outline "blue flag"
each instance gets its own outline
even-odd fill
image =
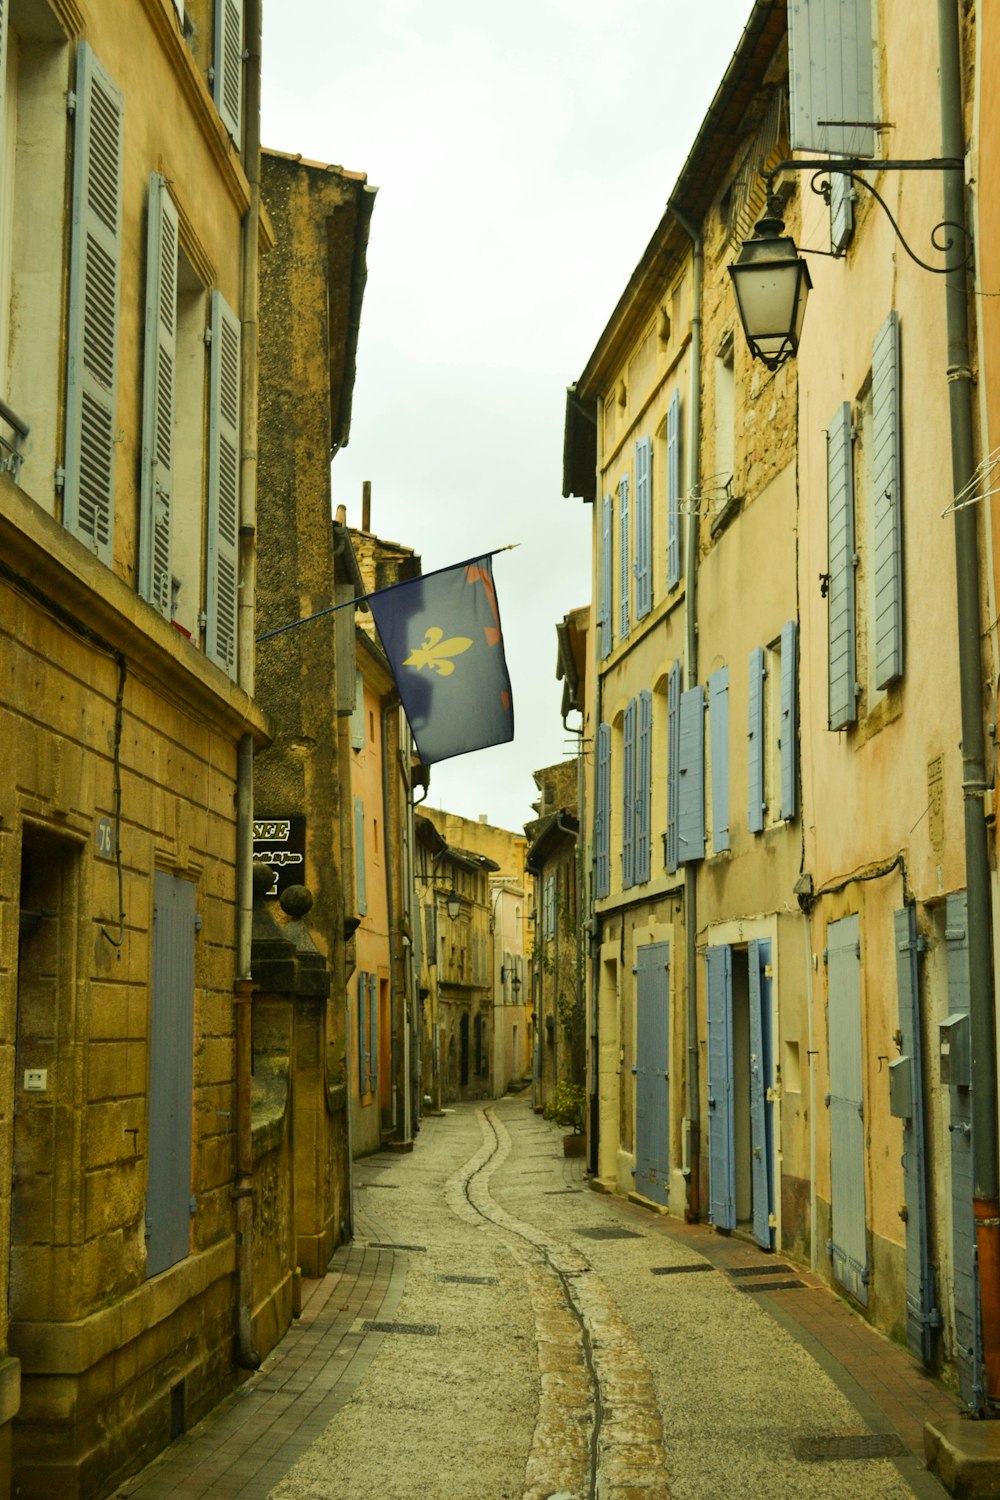
[[[514,731],[512,699],[490,559],[487,555],[369,595],[368,600],[422,764],[427,765],[513,739]]]

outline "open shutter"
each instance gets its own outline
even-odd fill
[[[750,652],[748,680],[748,827],[750,832],[757,833],[763,831],[765,810],[764,791],[765,750],[764,739],[764,704],[765,654],[763,648],[757,647]]]
[[[237,608],[239,499],[239,424],[241,372],[240,323],[217,290],[212,293],[208,491],[207,604],[206,654],[235,679],[237,667]]]
[[[834,255],[844,251],[852,236],[854,227],[854,206],[856,191],[852,182],[845,174],[835,172],[830,174],[830,226],[831,250]]]
[[[631,567],[630,528],[630,500],[629,477],[626,475],[621,478],[619,485],[619,638],[624,641],[629,633],[630,611],[630,579]]]
[[[665,855],[667,871],[674,872],[680,863],[679,855],[680,752],[680,688],[681,674],[680,663],[674,661],[668,676],[668,709],[667,820]]]
[[[172,613],[171,530],[173,463],[178,247],[178,215],[163,177],[154,173],[150,182],[148,210],[144,372],[143,377],[143,433],[139,575],[139,593],[169,619]]]
[[[651,485],[651,439],[645,438],[636,442],[635,457],[635,554],[634,573],[636,585],[635,594],[635,610],[637,619],[641,619],[650,613],[652,606],[652,508]]]
[[[368,973],[369,1067],[370,1088],[373,1093],[377,1092],[378,1080],[378,979],[376,974]]]
[[[363,1095],[369,1092],[369,1067],[367,1009],[367,973],[359,970],[357,984],[357,1023],[358,1045],[359,1094]]]
[[[364,683],[362,672],[360,668],[355,668],[355,690],[354,705],[351,718],[351,745],[354,750],[362,750],[365,746]],[[341,613],[347,614],[346,610]]]
[[[706,951],[707,986],[707,1071],[709,1162],[709,1219],[719,1229],[735,1229],[735,1192],[732,1013],[732,954],[729,945],[709,947]]]
[[[835,1279],[862,1304],[867,1306],[869,1277],[865,1181],[865,1133],[861,1012],[859,918],[854,914],[829,924],[827,931],[831,1218],[829,1249]]]
[[[363,798],[355,796],[354,801],[355,874],[356,880],[356,910],[358,915],[363,916],[367,911],[364,810]]]
[[[712,795],[712,854],[728,850],[730,846],[729,817],[729,760],[728,705],[729,672],[726,666],[712,673],[709,679],[709,701]]]
[[[77,92],[74,132],[73,205],[68,314],[64,510],[64,524],[107,565],[112,562],[118,329],[119,311],[123,137],[123,98],[89,46],[83,41],[78,47]]]
[[[828,721],[830,730],[838,730],[855,721],[857,714],[855,595],[855,554],[853,432],[850,403],[845,402],[837,410],[828,430],[828,592],[829,650]]]
[[[219,113],[239,150],[241,144],[241,128],[243,73],[243,0],[216,0],[214,24],[215,30],[213,97]]]
[[[774,1248],[774,1200],[772,1167],[773,1107],[771,1100],[773,1092],[771,1030],[770,941],[753,939],[748,945],[749,1012],[749,1075],[752,1210],[754,1239],[766,1251]]]
[[[613,501],[611,496],[606,496],[602,502],[601,546],[599,576],[600,600],[599,623],[601,660],[610,654],[613,642],[612,619],[613,577]]]
[[[652,749],[652,693],[644,688],[639,694],[639,715],[637,761],[636,840],[635,855],[635,883],[646,883],[650,878],[650,844]]]
[[[791,146],[795,149],[817,150],[828,154],[871,157],[874,153],[876,109],[872,39],[872,0],[789,0],[788,11]]]
[[[608,895],[610,890],[610,852],[609,833],[610,811],[610,759],[611,733],[609,724],[602,724],[598,727],[596,798],[594,833],[595,871],[595,897],[599,899]]]
[[[975,1188],[974,1178],[972,1089],[952,1060],[952,1080],[948,1087],[950,1099],[949,1126],[951,1171],[953,1302],[956,1358],[962,1399],[972,1411],[982,1411],[984,1403],[983,1351],[974,1206]],[[949,1020],[963,1018],[952,1030],[969,1030],[970,994],[967,893],[962,891],[947,896],[945,929]],[[956,1050],[957,1036],[949,1048],[952,1056]]]
[[[667,421],[667,577],[668,589],[679,585],[681,572],[680,537],[680,506],[681,484],[680,449],[680,393],[675,390],[669,403]]]
[[[875,635],[875,682],[881,690],[903,673],[903,599],[901,501],[901,376],[899,315],[894,309],[882,326],[874,342],[872,368],[873,459],[872,464],[872,490],[874,498]]]
[[[623,761],[621,783],[622,805],[622,888],[629,888],[635,883],[636,750],[636,729],[637,707],[636,700],[632,698],[625,709],[623,725]]]
[[[704,765],[704,687],[698,685],[680,695],[679,714],[679,798],[678,821],[679,862],[683,863],[703,859],[705,851]]]
[[[907,1341],[911,1352],[927,1364],[932,1358],[932,1329],[941,1322],[935,1306],[934,1274],[930,1259],[925,1121],[922,1054],[923,1048],[919,952],[916,909],[912,904],[894,912],[900,1033],[900,1056],[889,1064],[890,1071],[901,1070],[905,1082],[904,1101],[892,1111],[903,1120],[903,1161],[906,1214],[906,1285]]]
[[[782,819],[793,819],[797,812],[798,743],[797,718],[797,622],[789,621],[781,630],[781,672],[780,693],[781,711],[780,734],[780,764],[781,786],[780,815]]]

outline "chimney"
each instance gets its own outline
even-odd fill
[[[362,486],[362,531],[370,534],[371,530],[371,480],[364,480]]]

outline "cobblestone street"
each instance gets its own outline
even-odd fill
[[[217,1500],[346,1500],[374,1493],[392,1500],[544,1500],[709,1499],[770,1493],[810,1500],[943,1496],[922,1462],[922,1423],[957,1412],[953,1400],[808,1274],[755,1246],[588,1191],[581,1160],[563,1157],[561,1133],[535,1115],[522,1095],[482,1107],[464,1105],[424,1122],[412,1155],[379,1154],[356,1163],[356,1242],[337,1251],[326,1278],[306,1285],[302,1318],[239,1392],[116,1494],[136,1500],[202,1496]]]

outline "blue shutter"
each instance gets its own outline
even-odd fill
[[[239,430],[241,379],[240,324],[218,291],[212,293],[209,399],[208,522],[206,599],[206,655],[235,679],[237,669],[238,547],[240,487],[240,434]]]
[[[370,1091],[369,1082],[368,1028],[367,1019],[367,973],[359,970],[357,984],[357,1023],[358,1045],[359,1091],[362,1096]]]
[[[359,916],[364,916],[367,911],[366,877],[364,805],[362,798],[355,796],[354,803],[355,874],[356,884],[356,911]]]
[[[873,156],[876,138],[871,125],[877,119],[872,44],[872,0],[788,0],[790,120],[792,149],[816,150],[832,155]]]
[[[908,1084],[909,1114],[903,1114],[903,1160],[906,1213],[906,1284],[907,1340],[911,1352],[927,1364],[932,1356],[932,1328],[941,1322],[935,1306],[934,1274],[930,1259],[923,1076],[920,974],[916,908],[910,905],[894,912],[901,1055],[889,1067],[904,1070]]]
[[[856,194],[854,186],[849,177],[842,173],[830,173],[830,204],[831,250],[834,254],[844,251],[852,236],[854,227],[854,205]]]
[[[601,660],[605,659],[611,652],[613,643],[613,501],[611,496],[606,496],[603,501],[602,512],[599,586],[600,592],[599,623]]]
[[[152,979],[150,998],[148,1129],[148,1180],[146,1209],[147,1275],[154,1276],[187,1256],[190,1248],[191,1172],[193,1121],[193,1093],[196,888],[191,881],[158,870],[154,875],[154,913]]]
[[[243,75],[243,0],[216,0],[214,21],[215,35],[213,82],[213,97],[220,116],[232,136],[237,148],[241,148],[241,130]]]
[[[709,1163],[709,1219],[719,1229],[735,1229],[735,1195],[732,1012],[732,958],[730,946],[710,946],[706,951],[707,988],[707,1072]]]
[[[636,723],[637,709],[636,700],[632,698],[625,709],[623,727],[623,760],[621,781],[622,809],[622,888],[630,888],[635,882],[635,856],[636,762]]]
[[[972,1091],[958,1082],[949,1085],[950,1105],[949,1127],[951,1163],[953,1301],[956,1355],[962,1399],[971,1410],[982,1411],[984,1402],[982,1333],[979,1300],[976,1235],[973,1203],[974,1199]],[[967,894],[963,891],[947,896],[946,910],[947,988],[950,1015],[966,1017],[965,1027],[969,1027],[970,993],[967,909]]]
[[[772,1162],[773,1134],[772,1105],[773,1075],[771,1032],[771,1014],[770,941],[753,939],[748,945],[749,1009],[749,1074],[752,1212],[754,1239],[765,1250],[774,1249],[774,1195]]]
[[[683,863],[703,859],[705,851],[704,761],[704,687],[698,685],[680,695],[679,716],[679,797],[678,822],[679,861]]]
[[[599,899],[608,896],[610,889],[610,845],[609,834],[610,812],[610,763],[611,733],[609,724],[600,724],[598,728],[594,836],[595,870],[595,897]]]
[[[763,831],[765,806],[764,795],[765,747],[764,739],[765,723],[764,708],[765,654],[763,648],[757,647],[751,651],[749,662],[748,688],[748,829],[754,833]]]
[[[351,741],[352,749],[359,750],[364,749],[366,741],[364,701],[364,683],[363,674],[360,668],[356,668],[355,685],[355,701],[351,719]],[[346,615],[353,612],[345,610],[341,612]]]
[[[74,131],[73,199],[68,311],[64,507],[64,525],[109,566],[113,557],[114,486],[120,277],[123,144],[123,97],[87,44],[81,41],[78,48],[77,91]]]
[[[645,883],[650,879],[651,859],[650,847],[651,825],[652,731],[652,692],[644,689],[639,694],[639,725],[637,759],[636,847],[635,852],[635,883]]]
[[[680,863],[679,852],[680,757],[680,690],[681,672],[680,663],[675,661],[670,670],[668,678],[668,735],[667,796],[666,865],[668,871],[675,871]]]
[[[845,402],[839,407],[830,424],[828,435],[828,513],[829,729],[838,730],[855,721],[857,715],[855,609],[855,536],[854,513],[853,436],[850,404]]]
[[[680,520],[681,477],[680,450],[680,393],[675,390],[669,403],[667,421],[667,577],[668,589],[679,585],[681,574]]]
[[[376,1093],[378,1082],[378,979],[376,974],[369,972],[368,979],[369,1037],[369,1075],[371,1092]]]
[[[643,1196],[664,1206],[668,1205],[670,1180],[669,1121],[669,974],[670,948],[667,942],[639,946],[636,950],[636,1078],[635,1093],[636,1123],[635,1142],[636,1156],[635,1187]]]
[[[795,818],[797,811],[798,751],[797,701],[797,625],[794,620],[786,623],[781,632],[781,671],[780,694],[781,711],[780,734],[780,773],[781,779],[780,818],[785,819]]]
[[[651,483],[651,439],[643,438],[636,443],[635,456],[635,558],[634,571],[636,583],[635,602],[636,619],[641,619],[650,613],[652,606],[652,506]]]
[[[872,365],[872,407],[873,423],[872,491],[874,499],[875,637],[875,686],[883,688],[903,674],[903,587],[901,457],[901,376],[899,316],[892,310],[874,341]]]
[[[730,846],[729,817],[729,756],[728,701],[729,674],[727,666],[712,673],[709,679],[709,700],[712,790],[712,854],[728,850]]]
[[[835,1279],[860,1302],[867,1306],[869,1281],[865,1189],[865,1143],[860,986],[859,917],[853,915],[829,924],[827,931],[828,967],[828,1031],[830,1104],[831,1237],[829,1247]]]
[[[629,633],[630,609],[630,577],[631,571],[629,479],[627,475],[621,478],[619,485],[619,635],[621,640],[625,640]]]
[[[150,182],[147,231],[147,261],[143,387],[143,431],[139,573],[139,593],[169,619],[172,614],[171,519],[172,510],[178,249],[178,215],[163,177],[154,173]]]

